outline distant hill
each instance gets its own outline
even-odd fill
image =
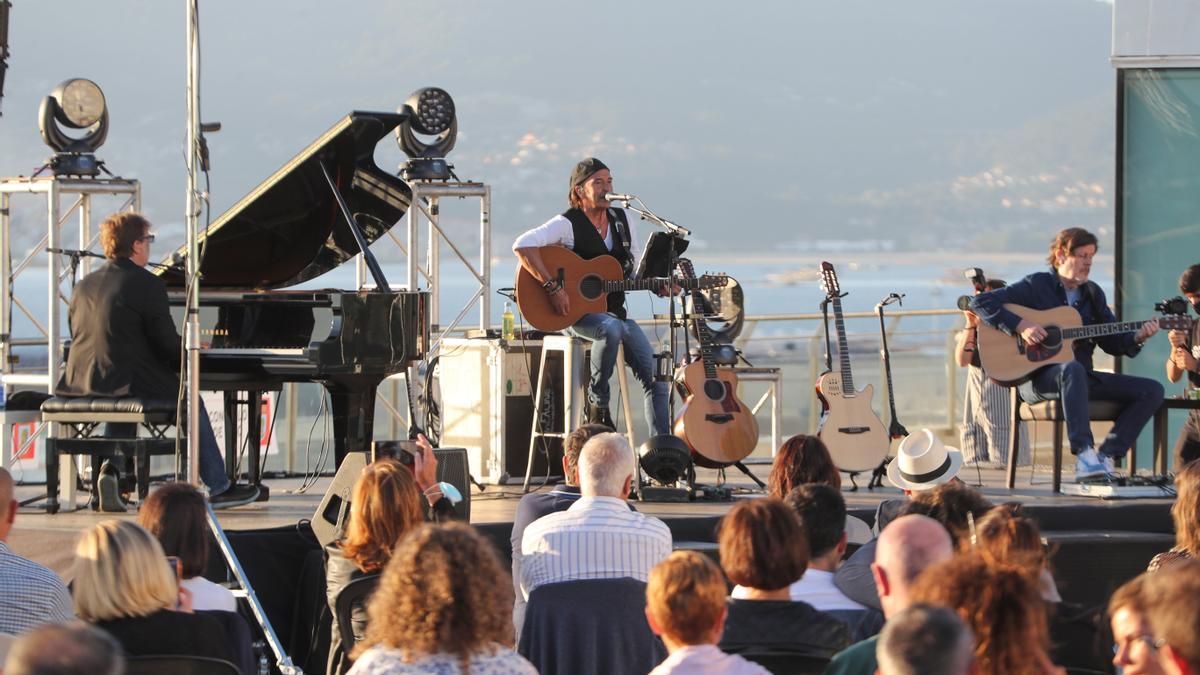
[[[1091,0],[932,0],[904,3],[860,0],[756,3],[615,1],[602,5],[556,2],[411,4],[371,0],[339,3],[279,2],[202,3],[204,118],[225,124],[212,138],[214,215],[241,197],[344,113],[353,109],[394,109],[416,87],[439,84],[451,92],[459,106],[462,136],[452,158],[461,176],[493,184],[496,252],[503,252],[511,236],[562,209],[569,167],[584,154],[597,154],[614,167],[618,189],[641,195],[653,209],[692,228],[711,250],[750,252],[800,246],[815,238],[886,239],[901,249],[1041,250],[1051,229],[1067,225],[1108,228],[1112,215],[1114,73],[1108,62],[1111,5]],[[144,207],[172,241],[180,241],[183,206],[184,26],[181,4],[142,0],[15,0],[12,12],[12,54],[0,116],[0,175],[29,173],[49,154],[36,135],[36,104],[58,81],[78,74],[102,85],[112,106],[112,134],[100,154],[115,172],[144,180]],[[25,197],[13,205],[27,246],[45,225],[42,204]],[[446,205],[447,227],[473,229],[475,211]],[[381,166],[394,166],[403,158],[393,144],[383,143],[378,154]]]

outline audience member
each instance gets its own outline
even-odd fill
[[[581,497],[566,510],[544,516],[528,526],[522,540],[521,591],[526,598],[539,585],[570,580],[629,577],[646,582],[652,568],[670,553],[672,545],[671,533],[662,521],[630,510],[626,501],[635,471],[634,454],[625,437],[616,433],[601,433],[587,441],[580,452],[578,467]]]
[[[702,673],[706,675],[769,675],[767,670],[737,655],[724,653],[716,645],[720,639],[727,612],[725,600],[726,585],[720,569],[708,557],[693,551],[676,551],[653,568],[647,586],[646,618],[653,632],[661,637],[670,655],[650,675],[690,674]]]
[[[150,494],[139,511],[138,522],[157,537],[167,555],[179,558],[181,566],[180,586],[191,592],[193,610],[216,610],[232,612],[237,610],[236,599],[230,590],[203,577],[209,555],[209,541],[206,517],[207,511],[204,498],[194,486],[181,482],[172,482],[161,487]]]
[[[401,540],[385,568],[378,588],[367,604],[369,620],[364,640],[355,650],[356,661],[349,672],[356,675],[438,674],[476,674],[537,675],[532,665],[512,650],[514,632],[511,622],[511,586],[492,545],[467,524],[451,523],[443,525],[421,524]]]
[[[789,587],[802,577],[808,564],[809,550],[797,513],[775,498],[739,501],[723,519],[719,529],[720,561],[729,580],[742,588],[744,598],[730,598],[724,632],[719,645],[722,650],[733,653],[749,649],[776,650],[827,658],[850,643],[850,631],[843,622],[817,610],[807,602],[791,600]]]
[[[876,559],[871,568],[884,615],[889,621],[911,605],[910,590],[920,574],[927,568],[950,559],[953,555],[952,543],[943,525],[928,517],[914,514],[900,517],[890,523],[878,539]],[[835,655],[826,671],[830,675],[873,675],[877,666],[877,637],[871,637],[855,644]]]
[[[1149,622],[1153,643],[1146,645],[1159,648],[1165,671],[1171,675],[1200,675],[1200,561],[1186,560],[1163,568],[1147,576],[1142,591],[1146,617]]]
[[[148,655],[164,656],[173,655],[212,657],[234,662],[235,658],[222,624],[214,617],[192,613],[190,591],[180,588],[159,542],[147,530],[130,521],[106,520],[84,532],[77,546],[74,564],[74,602],[77,616],[114,636],[129,656]]]
[[[1108,612],[1114,642],[1112,664],[1129,675],[1164,675],[1169,671],[1163,662],[1163,654],[1153,634],[1146,616],[1143,596],[1143,586],[1148,574],[1144,573],[1119,587],[1109,599]]]
[[[44,566],[16,554],[9,548],[7,542],[15,521],[18,505],[14,497],[14,481],[7,469],[0,468],[0,534],[0,633],[15,635],[25,633],[47,623],[60,623],[74,618],[70,596],[62,580],[53,572]]]
[[[928,429],[922,429],[902,439],[897,449],[897,455],[888,465],[897,467],[889,472],[889,480],[903,491],[904,498],[881,501],[876,511],[874,529],[877,536],[893,519],[908,511],[914,496],[934,490],[947,483],[958,482],[955,477],[962,464],[962,455],[958,450],[944,445],[936,434]],[[836,572],[834,583],[846,596],[865,606],[880,609],[871,568],[875,558],[876,540],[870,540],[854,552]]]
[[[454,516],[453,504],[437,490],[437,460],[432,448],[424,436],[419,436],[417,442],[421,452],[414,454],[414,465],[412,470],[396,459],[388,458],[379,459],[364,468],[352,491],[349,516],[344,537],[326,547],[326,600],[333,616],[328,665],[328,673],[344,673],[349,667],[336,617],[336,600],[341,591],[352,581],[382,572],[389,560],[396,543],[409,531],[426,519],[423,499],[430,505],[435,520],[450,519]],[[365,632],[367,613],[363,606],[352,607],[353,641],[361,641]]]
[[[1066,672],[1052,664],[1048,654],[1049,640],[1045,607],[1040,596],[1036,577],[1023,567],[1007,564],[993,564],[976,554],[962,554],[927,569],[917,580],[910,592],[911,602],[937,604],[954,609],[968,625],[976,637],[975,656],[980,675],[1042,674],[1047,675]]]
[[[988,511],[976,521],[974,531],[965,539],[959,541],[959,548],[964,551],[975,550],[989,562],[1014,564],[1026,567],[1030,572],[1038,577],[1040,594],[1046,602],[1054,604],[1061,603],[1062,599],[1050,570],[1046,547],[1037,523],[1031,517],[1021,515],[1021,505],[1013,503],[996,506]]]
[[[1181,561],[1200,557],[1200,462],[1192,461],[1177,473],[1175,479],[1176,500],[1172,506],[1171,512],[1175,529],[1176,545],[1170,550],[1155,556],[1149,564],[1148,570],[1153,571],[1176,564]]]
[[[120,646],[113,637],[101,630],[80,622],[44,626],[21,637],[11,648],[4,663],[3,671],[4,675],[122,675],[125,671],[125,660]]]
[[[889,618],[880,636],[877,652],[880,675],[972,675],[978,672],[974,666],[974,637],[962,619],[950,609],[932,605],[921,604],[912,606]]]
[[[780,447],[774,460],[773,466],[768,478],[768,496],[782,500],[796,487],[804,484],[813,483],[828,485],[837,489],[841,489],[841,477],[825,444],[816,436],[798,434],[787,439]]]
[[[584,424],[569,434],[563,444],[562,466],[565,484],[557,486],[549,492],[532,492],[523,496],[518,503],[514,517],[511,535],[512,557],[512,577],[515,599],[513,615],[514,625],[519,633],[522,626],[526,603],[520,588],[522,557],[521,543],[525,530],[529,524],[548,514],[564,511],[579,499],[578,461],[580,452],[584,444],[595,435],[613,431],[610,427],[599,424]]]
[[[810,484],[797,487],[784,500],[799,516],[811,554],[807,569],[799,580],[790,586],[789,593],[792,600],[804,601],[821,611],[831,614],[850,628],[853,639],[860,640],[876,633],[882,624],[882,615],[847,597],[833,584],[833,577],[846,551],[847,539],[845,532],[846,512],[845,502],[839,490],[823,484]],[[733,589],[733,598],[743,599],[748,596],[745,588],[738,586]]]

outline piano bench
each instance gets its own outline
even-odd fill
[[[79,397],[52,397],[41,405],[41,421],[59,424],[58,434],[47,436],[46,445],[47,512],[53,514],[59,511],[60,456],[88,455],[93,467],[92,494],[96,494],[101,459],[132,457],[139,502],[145,499],[149,491],[150,457],[154,455],[176,455],[176,438],[167,433],[175,424],[176,401],[165,399]],[[149,432],[149,437],[109,437],[101,435],[99,426],[106,423],[123,423],[139,425]],[[177,470],[184,460],[182,456],[177,459]],[[186,453],[186,443],[181,446]]]

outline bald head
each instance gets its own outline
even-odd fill
[[[876,582],[885,616],[890,616],[906,608],[908,604],[908,590],[920,573],[934,564],[950,559],[954,552],[948,531],[937,521],[924,515],[906,515],[892,521],[884,530],[878,540],[874,565]]]

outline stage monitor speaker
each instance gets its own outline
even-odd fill
[[[364,452],[351,452],[346,455],[311,520],[311,527],[320,544],[324,547],[342,537],[349,517],[352,492],[355,483],[367,464],[368,454]],[[469,522],[471,487],[468,471],[466,450],[462,448],[434,448],[438,461],[438,480],[453,484],[463,496],[462,501],[455,506],[456,516],[464,522]]]

